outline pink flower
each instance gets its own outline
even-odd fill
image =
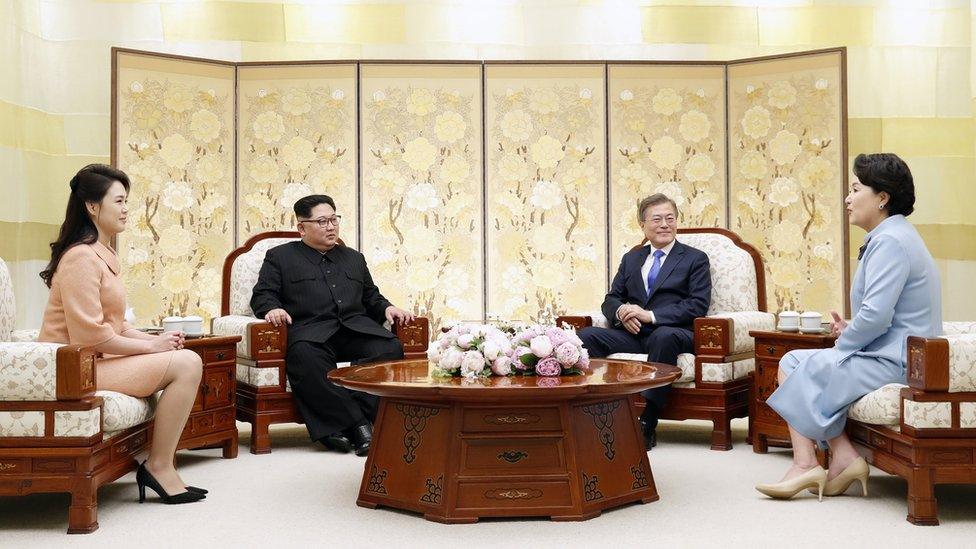
[[[542,358],[536,365],[535,370],[537,375],[546,377],[559,376],[561,373],[561,367],[559,362],[553,357]]]
[[[544,387],[550,387],[557,386],[561,384],[561,379],[558,377],[538,377],[536,381],[537,386]]]
[[[552,327],[547,329],[545,335],[549,337],[554,347],[557,347],[566,342],[570,340],[568,333],[564,330],[556,327]]]
[[[571,342],[567,341],[555,347],[555,357],[563,367],[570,368],[577,364],[581,357],[580,348],[574,345]]]
[[[523,355],[532,354],[530,348],[523,346],[518,346],[512,351],[512,358],[513,364],[517,370],[524,371],[529,368],[520,360]]]

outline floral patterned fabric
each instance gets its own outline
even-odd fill
[[[0,341],[8,341],[15,322],[15,299],[10,274],[5,262],[0,258]]]
[[[976,391],[976,333],[949,336],[944,339],[949,340],[949,392],[959,392]]]
[[[710,318],[732,318],[733,336],[731,354],[735,354],[754,351],[755,347],[754,338],[748,334],[753,330],[774,330],[776,321],[775,314],[759,311],[742,311],[709,315]]]
[[[976,402],[962,402],[959,407],[960,411],[960,428],[976,428]]]
[[[863,422],[878,425],[898,425],[900,420],[900,392],[906,385],[894,383],[884,386],[866,395],[851,405],[848,412],[849,418]]]
[[[115,433],[129,428],[149,420],[153,419],[158,399],[158,394],[145,398],[138,398],[112,391],[97,391],[95,395],[103,398],[104,404],[104,414],[102,418],[102,429],[107,436],[111,433]]]
[[[5,437],[39,437],[44,435],[44,412],[40,411],[2,411],[0,414],[0,438]]]
[[[90,437],[95,435],[101,431],[101,408],[95,408],[95,409],[83,411],[59,411],[55,412],[54,426],[54,437]]]
[[[235,260],[231,270],[230,285],[229,311],[231,315],[254,317],[254,314],[250,307],[251,295],[267,250],[277,246],[298,239],[296,238],[270,238],[258,242],[252,249],[241,255]]]
[[[726,382],[742,378],[755,370],[755,359],[752,358],[738,361],[721,363],[702,363],[702,382]]]
[[[976,334],[976,322],[954,321],[943,322],[943,335],[953,335]]]
[[[236,378],[238,382],[257,387],[272,386],[278,386],[280,382],[279,372],[279,368],[259,368],[239,361],[236,367]]]
[[[706,253],[709,257],[712,285],[712,295],[708,315],[719,313],[758,310],[758,292],[755,265],[750,254],[737,246],[728,237],[718,234],[701,233],[697,234],[681,234],[678,239],[682,243],[696,248]]]
[[[0,401],[20,401],[24,400],[47,401],[56,400],[57,350],[63,345],[51,343],[22,343],[0,342]]]
[[[229,315],[220,317],[214,319],[212,325],[212,331],[214,335],[240,336],[242,338],[237,344],[237,356],[240,358],[253,358],[251,354],[251,344],[248,326],[264,321],[252,316]]]
[[[30,329],[28,330],[13,330],[10,335],[9,341],[14,342],[36,342],[39,335],[40,330],[36,329]]]
[[[907,400],[904,403],[904,423],[915,428],[951,428],[951,402],[919,402]]]

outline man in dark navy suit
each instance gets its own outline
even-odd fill
[[[674,201],[663,194],[655,194],[640,201],[638,220],[648,243],[625,254],[601,309],[613,328],[588,327],[580,331],[579,335],[591,357],[604,357],[613,353],[647,353],[649,361],[675,365],[679,354],[693,351],[693,322],[696,317],[705,316],[709,308],[711,296],[710,266],[707,254],[697,249],[676,241],[678,209]],[[656,445],[656,429],[659,413],[666,403],[671,386],[644,391],[643,395],[647,401],[647,406],[641,416],[647,449]]]
[[[327,373],[337,367],[337,362],[350,361],[356,364],[403,358],[403,347],[393,334],[382,326],[383,321],[403,323],[415,319],[412,314],[391,304],[374,284],[362,253],[338,243],[339,217],[333,199],[325,195],[311,195],[298,200],[294,207],[301,241],[292,242],[270,249],[266,255],[249,304],[256,315],[277,326],[288,325],[286,361],[286,370],[296,404],[304,419],[311,438],[331,449],[346,452],[354,449],[357,455],[366,455],[371,443],[371,425],[378,409],[378,400],[375,396],[335,386],[326,377]]]

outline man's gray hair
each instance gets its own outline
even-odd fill
[[[644,222],[644,212],[650,207],[669,202],[674,210],[676,217],[678,214],[678,208],[674,200],[673,200],[663,193],[657,193],[644,198],[640,201],[638,211],[638,222]]]

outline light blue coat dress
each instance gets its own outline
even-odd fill
[[[837,340],[834,347],[820,350],[798,350],[787,353],[778,365],[788,376],[766,402],[797,431],[812,440],[825,441],[840,435],[845,425],[849,406],[863,396],[889,383],[906,383],[907,337],[911,335],[934,337],[942,334],[940,275],[933,259],[915,228],[900,214],[885,219],[866,236],[862,254],[854,277],[850,296],[853,318]]]

